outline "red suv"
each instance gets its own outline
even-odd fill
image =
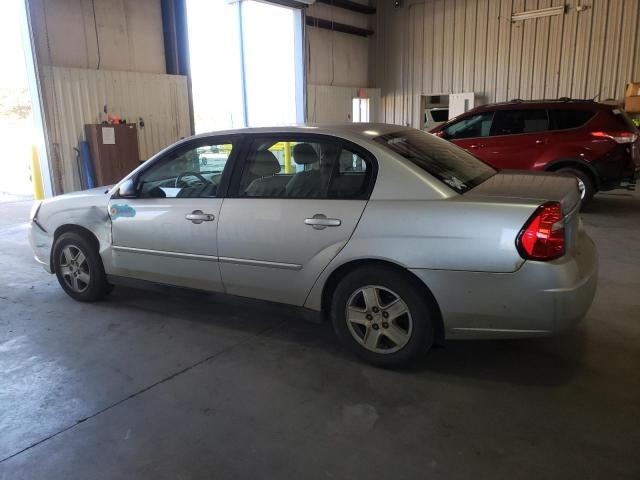
[[[597,191],[624,188],[633,189],[640,170],[640,147],[639,132],[626,114],[616,106],[581,100],[561,99],[556,101],[514,101],[477,107],[431,130],[434,134],[451,141],[498,169],[513,169],[562,172],[571,174],[577,177],[585,205]]]

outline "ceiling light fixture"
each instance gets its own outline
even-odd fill
[[[518,13],[513,13],[511,17],[512,22],[520,21],[530,19],[545,17],[557,15],[561,15],[565,13],[565,6],[563,5],[561,6],[545,8],[536,10],[526,11]]]

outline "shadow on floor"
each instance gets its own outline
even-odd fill
[[[552,338],[517,340],[459,340],[446,342],[444,347],[434,348],[422,359],[408,368],[397,372],[414,375],[418,373],[463,377],[472,380],[487,380],[522,385],[557,386],[568,382],[583,369],[582,359],[586,338],[583,330],[577,329],[561,336]],[[255,319],[264,319],[265,326],[277,319],[281,327],[269,336],[281,342],[296,342],[306,349],[327,354],[344,363],[346,368],[354,367],[359,368],[364,364],[338,345],[330,322],[317,324],[306,321],[299,315],[299,311],[283,305],[231,296],[177,290],[169,296],[143,290],[118,288],[114,293],[109,305],[115,309],[141,309],[153,313],[180,317],[189,322],[202,322],[226,328],[244,330],[248,325],[255,325]]]

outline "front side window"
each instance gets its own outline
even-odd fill
[[[462,194],[483,182],[495,174],[496,170],[453,144],[425,132],[414,130],[403,130],[398,132],[377,137],[374,140],[427,172],[447,185],[455,191]]]
[[[519,110],[497,110],[495,114],[491,130],[491,136],[508,135],[523,134],[541,132],[549,130],[549,121],[546,109],[521,109]]]
[[[221,177],[232,151],[232,143],[201,142],[195,145],[192,144],[171,152],[142,173],[137,180],[140,198],[183,198],[216,197]]]
[[[369,183],[370,171],[364,158],[338,142],[326,141],[300,141],[275,137],[259,139],[254,142],[243,169],[238,190],[238,197],[276,198],[340,198],[345,199],[360,198],[366,193]]]
[[[464,118],[446,127],[443,131],[442,137],[448,140],[452,140],[469,138],[484,137],[488,136],[490,132],[493,116],[493,112],[484,112]]]

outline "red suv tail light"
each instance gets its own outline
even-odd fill
[[[561,205],[557,202],[548,202],[538,208],[527,222],[520,232],[517,238],[516,245],[519,252],[523,258],[543,261],[552,260],[561,257],[565,252],[565,238],[564,223]]]
[[[635,133],[627,131],[611,131],[607,132],[601,131],[595,131],[591,132],[591,136],[599,138],[607,138],[615,141],[620,144],[632,143],[636,141],[638,137]]]

